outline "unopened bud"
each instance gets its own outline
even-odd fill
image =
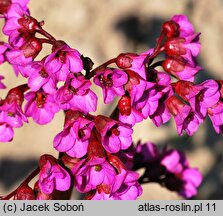
[[[131,97],[126,95],[122,96],[118,103],[118,108],[121,115],[125,115],[127,116],[131,114]]]
[[[116,64],[119,68],[126,69],[131,67],[133,65],[131,64],[133,60],[132,59],[130,56],[132,55],[130,54],[125,54],[123,53],[119,55],[116,60]]]
[[[170,38],[179,36],[179,27],[178,23],[175,22],[171,20],[170,21],[164,22],[162,26],[162,28],[167,37]]]
[[[168,40],[165,44],[165,48],[166,54],[171,56],[178,55],[182,55],[186,54],[186,48],[183,47],[183,42],[184,44],[185,40],[184,38],[175,38]]]

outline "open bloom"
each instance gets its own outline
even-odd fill
[[[58,105],[55,101],[53,95],[49,95],[43,92],[39,91],[40,92],[28,92],[25,96],[25,100],[26,98],[27,102],[25,106],[25,113],[27,117],[32,117],[35,122],[41,125],[51,122],[54,117],[55,113],[56,113],[60,110]]]
[[[188,162],[185,157],[181,152],[175,150],[171,150],[166,152],[165,152],[163,157],[161,161],[161,165],[163,165],[166,169],[166,171],[174,175],[167,175],[166,183],[166,187],[171,190],[175,190],[177,189],[179,194],[187,198],[189,198],[197,194],[197,188],[201,183],[202,179],[202,175],[201,174],[198,170],[197,168],[190,168]]]
[[[32,91],[36,92],[37,91],[41,88],[43,89],[45,93],[52,94],[56,92],[56,81],[54,76],[48,74],[50,73],[45,70],[43,62],[39,61],[32,64],[31,63],[30,67],[26,69],[29,70],[28,85]]]
[[[116,69],[112,69],[108,68],[104,70],[99,72],[98,72],[94,78],[94,83],[102,88],[104,99],[104,103],[110,103],[115,97],[116,96],[121,96],[125,94],[124,86],[127,82],[128,81],[128,77],[126,73],[124,71]]]
[[[0,101],[0,141],[5,142],[11,141],[13,137],[14,133],[13,128],[18,128],[22,127],[23,123],[23,122],[27,122],[27,119],[21,107],[24,99],[23,94],[23,92],[19,90],[21,89],[14,88],[9,91],[5,99]]]
[[[89,141],[91,133],[92,128],[93,128],[94,124],[93,122],[85,118],[79,112],[67,111],[66,116],[65,125],[63,131],[56,135],[54,139],[54,147],[60,152],[66,152],[69,156],[74,157],[80,158],[86,155]]]
[[[183,133],[184,130],[189,136],[192,136],[197,130],[199,126],[203,121],[204,119],[200,117],[197,113],[193,112],[190,106],[186,104],[178,98],[176,96],[172,96],[166,101],[166,105],[170,112],[174,117],[176,123],[178,135],[182,135]]]
[[[219,101],[220,97],[219,86],[217,82],[213,80],[208,80],[198,85],[194,85],[193,83],[184,81],[178,81],[176,84],[176,93],[189,102],[192,108],[192,110],[198,114],[200,118],[204,119],[206,116],[208,108],[212,107],[213,106]]]
[[[56,93],[55,98],[56,100],[59,104],[61,109],[66,110],[71,109],[76,111],[77,110],[81,111],[85,113],[92,112],[96,111],[97,103],[97,95],[90,89],[91,83],[89,80],[85,79],[85,77],[84,76],[79,74],[78,76],[69,76],[64,86],[60,87]]]
[[[64,42],[62,41],[58,41],[54,44],[53,49],[53,51],[50,55],[49,54],[45,60],[45,69],[53,74],[55,74],[58,81],[66,81],[67,77],[70,72],[81,72],[83,68],[83,64],[81,59],[80,54],[77,50],[70,47]]]
[[[39,164],[40,169],[39,180],[39,186],[42,192],[46,194],[51,194],[55,189],[61,191],[65,191],[69,189],[70,187],[71,181],[69,173],[63,168],[59,165],[57,161],[53,156],[49,155],[43,155],[40,157]]]
[[[95,126],[97,130],[101,136],[102,144],[103,146],[106,150],[107,151],[111,153],[116,153],[120,151],[120,150],[124,150],[128,148],[132,143],[132,135],[133,131],[131,127],[129,125],[121,123],[117,121],[115,121],[107,117],[99,115],[95,118],[94,123],[95,121]]]
[[[212,107],[208,109],[208,115],[212,122],[212,124],[217,134],[218,133],[223,134],[223,102],[221,101],[219,102]]]

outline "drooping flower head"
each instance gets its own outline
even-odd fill
[[[39,178],[39,183],[38,183],[41,190],[43,192],[46,194],[52,194],[52,193],[55,189],[61,191],[65,191],[69,189],[70,187],[71,182],[70,175],[66,170],[59,165],[57,161],[53,156],[44,154],[40,157],[39,164],[40,169]]]

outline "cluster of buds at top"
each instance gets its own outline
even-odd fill
[[[140,183],[144,183],[144,177],[161,184],[187,198],[196,194],[196,188],[201,184],[201,176],[198,170],[189,168],[188,162],[180,152],[172,150],[155,153],[155,160],[149,150],[156,148],[149,144],[144,147],[134,146],[132,140],[133,126],[145,119],[150,119],[158,127],[170,120],[172,114],[176,122],[178,135],[182,135],[184,131],[190,136],[194,134],[207,115],[209,116],[217,133],[223,133],[223,106],[222,81],[208,80],[200,84],[193,83],[195,76],[201,68],[195,60],[200,50],[199,37],[201,33],[196,33],[192,25],[185,15],[176,15],[162,25],[161,33],[154,48],[147,50],[141,54],[131,53],[122,53],[116,57],[93,69],[93,63],[91,59],[80,54],[78,50],[72,48],[64,41],[56,39],[43,29],[43,21],[39,22],[31,16],[27,6],[28,0],[0,0],[0,13],[5,21],[3,32],[8,38],[8,43],[0,42],[0,63],[8,62],[12,65],[16,75],[21,75],[28,80],[26,84],[11,89],[5,99],[0,101],[0,141],[5,142],[13,140],[13,128],[21,127],[24,122],[28,122],[27,117],[31,117],[38,124],[42,125],[51,122],[57,112],[62,111],[66,114],[63,130],[54,137],[53,146],[60,154],[59,161],[48,155],[41,156],[39,167],[39,179],[33,189],[19,187],[16,194],[15,199],[50,199],[54,197],[54,192],[68,190],[73,184],[79,192],[86,193],[86,199],[135,199],[143,193]],[[118,96],[118,103],[113,113],[109,116],[91,114],[97,110],[98,97],[90,88],[93,82],[102,89],[105,104],[112,103]],[[50,53],[41,60],[36,60],[45,42],[53,46]],[[143,154],[140,150],[148,148],[147,153],[154,159],[143,161],[136,160],[139,155]],[[136,170],[144,166],[146,169],[145,175],[140,177]],[[165,53],[165,58],[160,61],[154,62],[160,53]],[[159,66],[163,67],[163,71],[157,70]],[[160,170],[154,176],[153,170]],[[0,87],[4,89],[4,84],[0,82]],[[170,184],[175,181],[176,187]],[[0,76],[0,81],[4,78]],[[161,179],[164,174],[165,178]]]

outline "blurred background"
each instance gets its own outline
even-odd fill
[[[77,49],[85,56],[91,57],[96,66],[117,55],[122,52],[134,52],[139,53],[149,49],[155,45],[155,40],[159,35],[161,24],[176,14],[186,14],[195,27],[196,31],[202,32],[201,38],[202,48],[199,57],[199,64],[204,68],[199,75],[197,81],[200,82],[206,79],[223,79],[222,63],[223,59],[223,45],[222,41],[223,29],[223,0],[217,0],[136,0],[80,0],[68,0],[64,1],[54,0],[37,1],[30,0],[29,7],[32,16],[39,20],[45,20],[45,29],[58,39],[64,40],[72,47]],[[202,173],[204,178],[198,194],[194,199],[223,199],[223,147],[222,136],[216,134],[208,118],[193,137],[183,136],[178,138],[173,121],[157,129],[148,119],[134,127],[134,142],[141,138],[143,142],[152,141],[161,147],[167,144],[172,147],[184,150],[189,158],[192,167],[198,167]],[[40,155],[47,153],[58,156],[52,145],[52,141],[55,135],[63,129],[63,112],[57,114],[50,124],[41,127],[30,120],[30,124],[25,124],[21,129],[15,129],[14,141],[7,143],[0,143],[0,195],[6,194],[15,189],[37,164]],[[140,199],[180,199],[182,198],[156,184],[144,185],[144,193]],[[16,79],[12,70],[8,65],[4,64],[0,68],[1,75],[5,76],[4,83],[10,88],[24,83],[24,79],[20,77]],[[105,106],[100,97],[97,113],[109,115],[114,105]],[[49,47],[45,47],[42,56],[49,54]],[[0,97],[4,98],[7,91],[0,92]],[[95,87],[94,89],[101,97],[101,90]],[[79,198],[74,191],[73,198]],[[1,33],[0,40],[6,39]]]

